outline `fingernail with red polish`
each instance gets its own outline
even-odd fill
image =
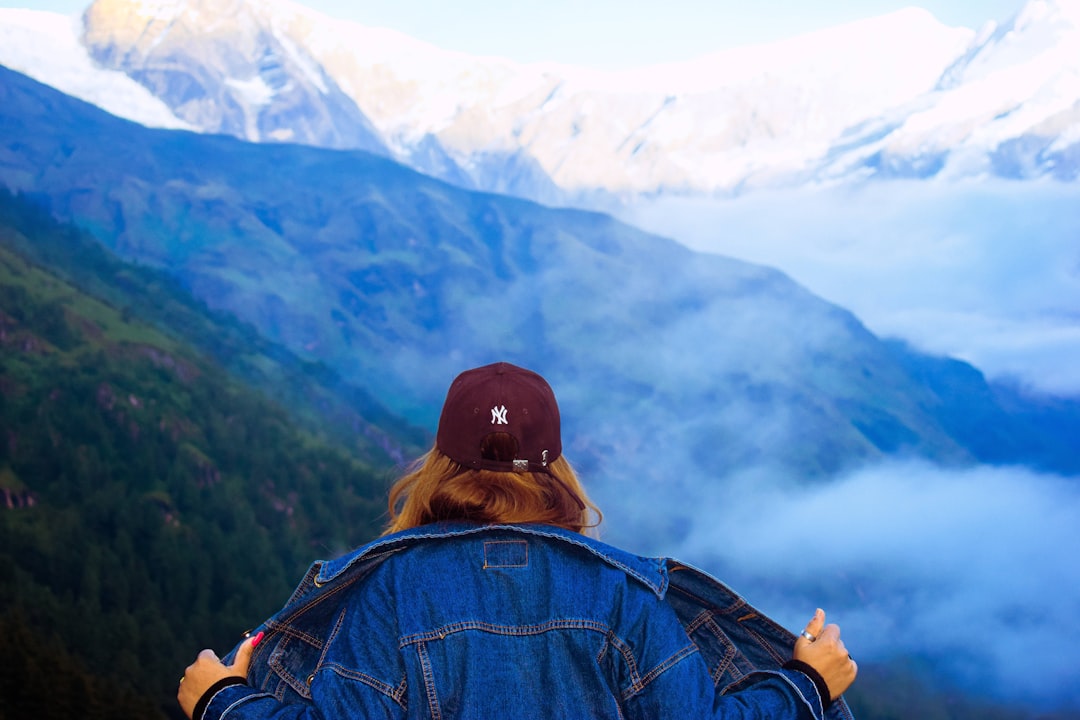
[[[261,641],[264,636],[264,632],[260,631],[254,638],[252,641],[252,648],[256,647]]]

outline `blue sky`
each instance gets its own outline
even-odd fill
[[[663,0],[454,0],[300,0],[306,5],[329,15],[377,26],[392,28],[444,48],[486,55],[499,55],[526,62],[545,60],[610,68],[688,59],[722,48],[772,41],[850,21],[881,15],[913,4],[931,11],[941,22],[978,29],[988,20],[1005,21],[1024,5],[1024,0],[836,0],[813,2],[802,0]],[[25,7],[74,14],[89,6],[89,0],[0,0],[0,7]]]

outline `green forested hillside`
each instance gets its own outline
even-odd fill
[[[61,225],[37,205],[0,187],[0,239],[5,245],[121,311],[124,319],[137,319],[207,355],[232,374],[278,399],[311,431],[327,434],[363,455],[396,462],[409,458],[430,442],[426,434],[386,410],[364,390],[345,383],[331,370],[322,364],[303,360],[282,346],[265,340],[253,327],[226,313],[211,311],[167,272],[122,261],[101,246],[98,240],[70,225]]]
[[[390,463],[386,448],[411,446],[411,439],[347,445],[308,431],[281,405],[236,379],[220,364],[181,339],[182,332],[164,333],[141,319],[159,311],[137,306],[152,292],[136,268],[128,268],[128,302],[117,304],[122,288],[109,287],[105,303],[15,251],[38,242],[38,252],[69,230],[43,223],[29,236],[10,223],[14,199],[8,197],[0,230],[0,606],[1,719],[56,717],[152,717],[174,712],[175,681],[200,647],[230,648],[244,630],[279,608],[311,560],[336,554],[379,533]],[[187,322],[206,321],[189,307]]]

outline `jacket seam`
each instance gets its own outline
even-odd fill
[[[614,647],[627,667],[630,680],[630,686],[621,693],[621,699],[626,700],[641,692],[655,679],[688,657],[698,652],[698,648],[692,641],[642,675],[631,646],[614,633],[606,624],[591,620],[575,619],[566,619],[531,625],[501,625],[477,621],[468,621],[449,624],[433,630],[401,637],[399,648],[417,645],[426,686],[429,704],[436,701],[426,646],[428,642],[445,639],[449,635],[472,630],[507,636],[530,636],[563,629],[581,629],[604,634],[608,646]],[[602,649],[598,658],[605,653]],[[434,705],[431,712],[436,713]]]
[[[625,701],[644,691],[652,682],[669,670],[677,665],[688,657],[698,653],[697,647],[691,642],[644,674],[639,676],[636,667],[634,671],[635,682],[626,690],[622,694],[621,699]]]
[[[426,644],[422,642],[417,645],[417,649],[424,679],[425,689],[432,720],[441,720],[441,710],[436,689],[434,683],[434,675],[427,649]]]
[[[403,699],[406,691],[406,683],[400,683],[395,686],[380,680],[366,673],[357,670],[353,670],[335,662],[329,662],[318,669],[334,673],[346,679],[355,681],[365,685],[382,694],[387,696],[404,709],[407,704]]]
[[[695,601],[699,604],[703,604],[707,605],[709,609],[702,612],[711,615],[721,615],[725,616],[733,614],[748,607],[748,603],[740,596],[732,594],[735,602],[724,608],[717,607],[707,600],[701,597],[697,594],[678,585],[670,585],[671,591],[678,593]]]
[[[264,642],[279,636],[283,638],[267,658],[267,664],[270,669],[280,680],[303,696],[310,696],[310,689],[279,661],[284,649],[283,645],[290,640],[297,640],[305,643],[319,651],[320,658],[315,667],[316,671],[325,657],[329,644],[329,638],[325,641],[317,637],[297,629],[295,625],[296,621],[319,607],[322,603],[335,597],[352,586],[359,578],[349,578],[348,580],[331,588],[315,597],[304,597],[299,600],[297,606],[280,618],[272,618],[266,622],[267,633]],[[334,631],[340,624],[340,617]]]
[[[628,688],[621,693],[623,698],[633,695],[643,686],[637,663],[630,646],[612,631],[607,632],[608,643],[617,650],[627,667],[630,679],[630,684]]]
[[[737,620],[746,632],[753,637],[760,647],[764,650],[775,660],[778,665],[782,665],[786,660],[783,656],[776,652],[769,642],[751,626],[743,624],[743,620],[752,618],[759,619],[759,615],[755,614],[747,618],[738,618]]]
[[[743,673],[734,662],[738,653],[733,643],[710,612],[708,619],[700,627],[707,627],[717,640],[723,639],[723,643],[726,648],[723,657],[717,664],[711,674],[714,684],[718,683],[725,673],[729,672],[742,678]]]
[[[296,629],[289,622],[285,622],[270,620],[267,624],[268,631],[265,639],[272,639],[277,636],[283,636],[287,638],[304,642],[321,651],[323,647],[323,641],[317,637]],[[305,606],[309,608],[312,606]]]
[[[441,626],[432,630],[403,636],[399,642],[400,649],[412,644],[421,644],[435,640],[441,640],[452,634],[474,630],[499,635],[525,637],[565,629],[582,629],[598,632],[606,635],[610,632],[607,625],[597,621],[582,619],[561,619],[538,624],[520,625],[506,625],[477,621],[464,621]]]
[[[306,641],[321,649],[323,643],[316,638],[295,630],[290,627],[291,622],[352,586],[359,578],[350,578],[342,583],[329,588],[315,597],[302,597],[295,608],[280,618],[274,619],[267,623],[272,632],[281,632]]]
[[[279,642],[267,660],[267,666],[279,680],[290,687],[302,697],[310,698],[310,689],[300,678],[295,676],[281,661],[289,642],[294,639],[289,637]]]
[[[519,540],[489,540],[484,542],[484,561],[482,569],[524,568],[528,566],[529,545],[525,539]],[[497,546],[512,545],[524,547],[525,558],[523,562],[504,564],[495,564],[489,561],[489,549],[494,549],[490,546]]]
[[[797,673],[802,676],[813,686],[812,679],[796,670],[786,671],[763,669],[754,671],[727,685],[719,694],[728,695],[734,688],[736,692],[742,689],[742,685],[755,675],[762,675],[780,678],[794,693],[797,700],[801,700],[805,706],[815,718],[824,718],[826,713],[815,686],[814,695],[816,702],[812,702],[802,691],[798,684],[788,676],[787,672]]]
[[[220,720],[224,720],[226,716],[239,706],[247,702],[264,697],[268,697],[272,698],[273,696],[266,693],[256,693],[239,698],[226,707],[218,717]]]
[[[769,674],[776,675],[782,678],[788,685],[792,687],[799,698],[810,708],[813,714],[814,706],[805,695],[797,684],[790,678],[782,672],[772,671],[762,671]],[[818,712],[814,713],[816,717],[823,718],[826,711],[823,706],[821,697],[817,696],[816,708]],[[815,696],[816,694],[816,688],[815,686]]]
[[[319,657],[311,674],[311,679],[323,668],[325,664],[327,654],[335,638],[340,630],[347,612],[347,608],[343,608],[341,612],[339,613],[334,625],[321,649]]]
[[[644,689],[650,683],[668,670],[681,662],[688,657],[698,652],[697,646],[692,643],[680,649],[680,650],[648,672],[641,680],[640,689]]]

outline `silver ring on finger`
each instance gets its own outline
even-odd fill
[[[808,631],[804,629],[801,633],[801,636],[807,640],[812,643],[816,641],[817,637]]]

